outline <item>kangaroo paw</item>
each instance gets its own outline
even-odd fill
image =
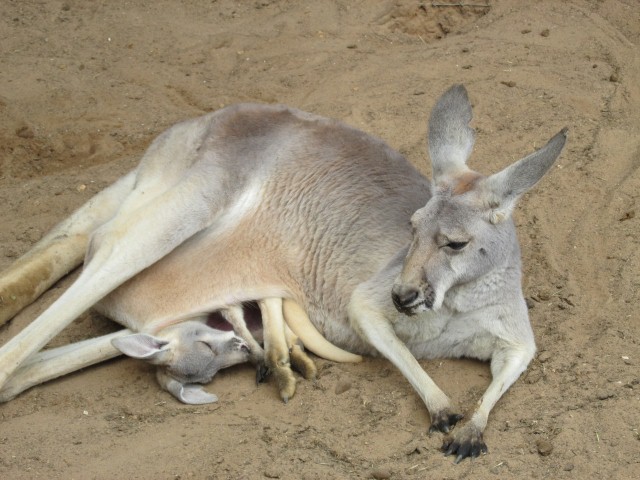
[[[256,364],[256,384],[259,384],[264,382],[270,374],[270,370],[263,361]]]
[[[471,423],[467,423],[460,430],[456,431],[454,435],[446,437],[443,443],[442,450],[446,456],[451,455],[456,455],[454,462],[456,464],[466,458],[474,458],[482,454],[488,453],[488,449],[483,439],[482,432],[476,426]]]
[[[429,429],[429,434],[437,432],[449,433],[452,428],[456,425],[458,421],[465,417],[460,414],[452,413],[447,409],[444,410],[431,415],[431,425]]]

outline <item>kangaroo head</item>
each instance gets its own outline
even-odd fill
[[[112,340],[112,344],[125,355],[144,360],[158,366],[157,377],[160,384],[180,401],[190,404],[202,404],[216,402],[218,397],[205,391],[198,384],[208,383],[219,370],[248,360],[250,351],[247,343],[235,335],[233,331],[221,331],[195,321],[188,321],[163,329],[157,336],[141,333],[134,334]]]
[[[510,261],[514,268],[519,268],[518,248],[511,213],[521,195],[535,185],[551,166],[562,150],[566,139],[566,128],[561,131],[539,150],[493,175],[486,177],[468,168],[466,164],[474,143],[474,131],[469,127],[472,111],[465,88],[459,84],[446,91],[434,107],[429,122],[429,153],[432,161],[433,181],[433,196],[424,207],[415,212],[411,219],[413,237],[401,271],[394,284],[392,291],[393,302],[399,311],[411,315],[421,311],[440,308],[448,291],[454,287],[480,278],[493,270],[506,267]]]

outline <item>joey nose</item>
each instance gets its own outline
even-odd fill
[[[409,287],[401,285],[394,285],[392,292],[392,299],[395,306],[398,311],[403,312],[414,303],[417,299],[419,295],[419,291],[413,287]]]

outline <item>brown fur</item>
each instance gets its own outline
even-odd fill
[[[472,171],[468,171],[455,178],[455,183],[452,189],[452,195],[461,195],[470,191],[474,189],[478,182],[484,177],[480,174]]]

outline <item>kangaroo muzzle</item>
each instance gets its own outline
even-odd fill
[[[414,286],[398,284],[394,284],[391,294],[394,305],[399,312],[409,315],[413,315],[420,311],[432,309],[435,297],[435,293],[430,284],[426,283],[423,289]]]

